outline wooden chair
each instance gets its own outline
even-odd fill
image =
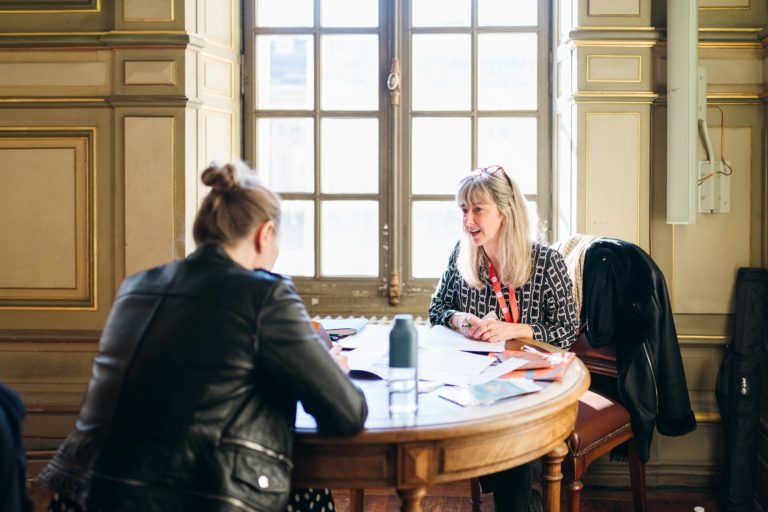
[[[625,442],[628,442],[628,459],[634,508],[636,512],[646,512],[645,481],[645,468],[640,459],[638,447],[633,437],[630,414],[620,402],[607,393],[589,389],[579,400],[578,411],[575,427],[567,442],[569,452],[563,463],[563,470],[568,498],[568,512],[576,512],[580,511],[580,500],[583,487],[582,478],[591,463]],[[592,375],[601,375],[615,379],[617,375],[615,346],[593,348],[582,334],[571,348],[590,371]]]
[[[634,508],[636,512],[646,512],[645,481],[645,468],[640,459],[638,448],[634,440],[629,412],[619,401],[610,397],[608,393],[589,390],[579,400],[577,417],[573,431],[567,440],[568,453],[562,464],[568,501],[568,512],[579,512],[581,495],[583,487],[582,478],[591,463],[625,442],[628,442],[628,458]],[[615,379],[617,374],[615,346],[593,348],[582,334],[571,348],[587,367],[592,375],[599,375]],[[480,512],[482,499],[478,479],[471,479],[471,500],[473,512]]]

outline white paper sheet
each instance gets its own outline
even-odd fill
[[[377,324],[375,325],[368,325],[361,331],[354,335],[346,337],[340,340],[339,343],[344,349],[355,349],[372,345],[381,346],[386,346],[388,351],[389,333],[392,329],[392,325],[386,324]]]
[[[420,338],[420,342],[424,347],[477,352],[503,352],[505,349],[505,341],[493,342],[476,341],[468,338],[456,331],[450,329],[444,326],[433,326]]]
[[[494,366],[488,366],[485,370],[470,381],[470,384],[483,384],[499,377],[522,366],[527,362],[525,359],[510,357],[510,358]]]
[[[418,379],[448,384],[457,385],[466,384],[476,378],[494,362],[494,358],[486,356],[457,351],[423,347],[419,348],[418,359]],[[387,379],[388,371],[388,348],[371,344],[347,353],[350,370],[363,371],[374,374],[383,379]]]
[[[459,351],[447,350],[422,346],[419,351],[419,379],[454,385],[462,385],[468,383],[494,362],[494,358],[486,356]]]

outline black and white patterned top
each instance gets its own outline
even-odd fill
[[[533,242],[532,251],[533,268],[531,278],[522,286],[515,290],[517,300],[520,310],[520,322],[531,326],[535,339],[566,349],[574,342],[578,325],[572,293],[572,283],[562,256],[557,251],[542,244]],[[457,311],[471,313],[481,318],[494,309],[499,319],[504,318],[489,279],[486,274],[483,279],[485,285],[481,290],[470,286],[461,276],[456,264],[459,248],[458,243],[450,257],[448,267],[443,274],[431,301],[429,315],[431,324],[451,327],[449,321],[452,315]],[[509,288],[502,285],[502,289],[505,299],[509,305]]]

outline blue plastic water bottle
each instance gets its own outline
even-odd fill
[[[417,331],[413,323],[412,315],[406,314],[401,314],[395,316],[395,324],[390,333],[389,344],[389,372],[388,385],[390,418],[409,421],[414,420],[418,409],[418,379],[417,372],[418,338]]]

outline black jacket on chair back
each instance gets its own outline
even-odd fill
[[[648,462],[654,426],[662,435],[681,436],[696,429],[696,421],[691,406],[680,348],[665,279],[661,271],[648,254],[635,244],[617,239],[601,238],[588,246],[584,258],[582,319],[586,336],[592,346],[599,347],[611,344],[616,345],[619,397],[632,416],[632,427],[643,463]]]
[[[351,383],[313,333],[306,310],[288,278],[262,270],[248,271],[214,246],[204,245],[187,258],[129,277],[123,283],[106,324],[76,427],[39,478],[42,484],[90,508],[113,511],[268,511],[284,509],[290,486],[292,445],[297,400],[315,417],[321,432],[348,436],[361,430],[368,412],[363,393]]]

